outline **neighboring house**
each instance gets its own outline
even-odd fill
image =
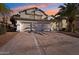
[[[10,20],[10,16],[3,16],[0,12],[0,23],[3,23],[4,21],[4,24],[8,24],[6,25],[11,24]],[[3,19],[4,19],[4,20],[3,21]]]
[[[49,16],[45,14],[44,11],[41,10],[41,9],[34,7],[35,8],[30,8],[19,12],[19,14],[18,14],[13,18],[16,19],[17,25],[16,23],[17,27],[17,30],[15,30],[21,32],[28,31],[51,31],[51,23],[52,21],[47,19],[48,17]]]

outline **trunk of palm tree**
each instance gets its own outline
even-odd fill
[[[72,24],[72,32],[76,32],[76,21],[74,20]]]
[[[67,21],[67,27],[66,31],[71,32],[72,30],[72,22],[70,21],[72,19],[70,19],[68,20]]]
[[[66,31],[67,32],[69,28],[69,22],[70,21],[66,20],[67,24]]]
[[[66,23],[68,23],[67,27],[67,31],[70,32],[75,32],[76,30],[76,25],[75,20],[69,19],[70,20]]]
[[[62,29],[62,24],[63,26],[62,21],[62,19],[60,22],[60,32]]]

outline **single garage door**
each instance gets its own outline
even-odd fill
[[[31,23],[27,23],[29,22],[25,23],[22,23],[22,31],[30,31],[31,29]]]
[[[34,27],[35,31],[50,31],[51,27],[50,28],[50,24],[40,24],[36,23],[38,24],[34,24]]]

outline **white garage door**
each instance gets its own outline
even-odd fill
[[[22,23],[20,27],[21,27],[21,31],[25,32],[26,31],[32,31],[30,30],[35,31],[50,31],[50,24],[42,24],[38,23],[40,24],[36,23],[29,22],[25,23]]]
[[[50,31],[51,27],[50,29],[50,24],[35,24],[35,31]]]
[[[31,23],[22,23],[22,31],[30,31],[31,29]]]

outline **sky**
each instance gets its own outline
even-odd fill
[[[47,15],[55,15],[59,10],[58,6],[59,7],[61,5],[63,5],[63,3],[6,3],[6,7],[7,6],[12,10],[13,10],[14,15],[15,14],[19,12],[20,11],[30,8],[35,7],[39,8],[44,11]]]

